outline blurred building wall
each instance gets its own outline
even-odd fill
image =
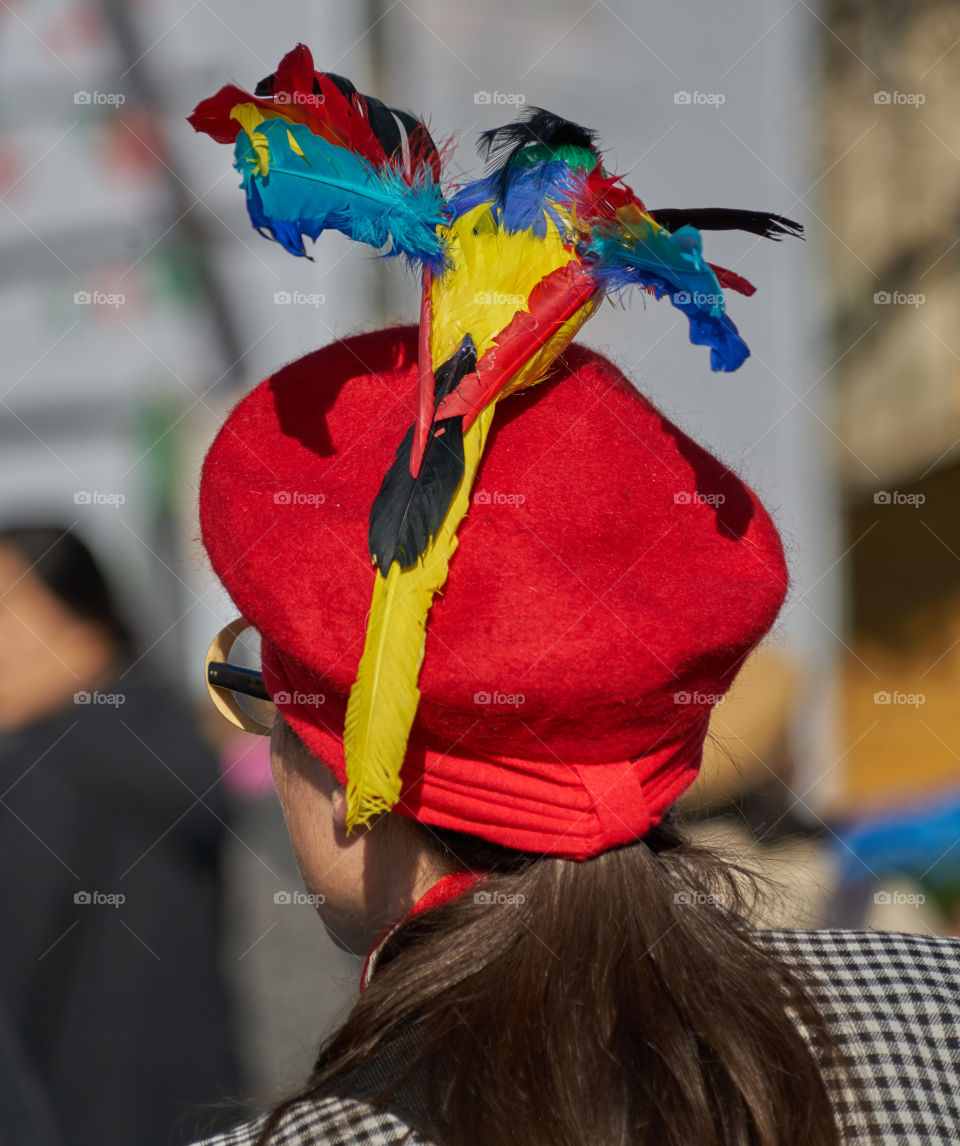
[[[956,114],[960,71],[960,11],[955,4],[882,5],[833,0],[823,9],[834,35],[824,38],[823,157],[835,159],[823,182],[827,223],[833,234],[827,267],[834,353],[837,357],[834,464],[840,474],[851,630],[843,660],[844,739],[848,747],[837,811],[886,806],[960,782],[960,530],[956,510],[960,493],[960,250],[957,227],[960,198],[960,129]]]

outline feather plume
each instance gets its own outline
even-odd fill
[[[468,332],[476,345],[479,365],[496,339],[518,314],[527,314],[532,293],[544,278],[577,258],[563,234],[549,219],[543,238],[529,231],[512,231],[498,225],[492,204],[488,202],[479,205],[452,221],[444,233],[452,267],[433,281],[432,313],[434,361],[443,361],[453,353]]]
[[[282,243],[293,254],[304,255],[303,236],[314,238],[330,226],[379,249],[390,244],[385,254],[402,256],[438,271],[446,262],[435,228],[444,221],[440,154],[424,124],[415,117],[358,92],[348,79],[314,70],[312,56],[303,44],[286,55],[275,73],[260,82],[252,96],[231,85],[199,104],[189,121],[199,130],[222,142],[236,142],[235,162],[242,175],[251,221],[263,234]]]
[[[599,159],[596,164],[585,176],[581,176],[576,193],[575,206],[578,217],[587,222],[592,223],[601,220],[614,221],[619,210],[630,206],[645,212],[644,204],[623,181],[622,177],[611,176],[604,169]]]
[[[707,263],[715,275],[722,288],[734,290],[748,297],[753,295],[756,291],[755,285],[744,277],[733,271],[713,263]]]
[[[424,123],[406,111],[388,106],[375,97],[359,93],[350,80],[328,72],[328,77],[337,87],[347,100],[354,104],[368,121],[371,129],[380,143],[387,161],[393,164],[399,163],[408,181],[412,183],[424,177],[439,181],[441,177],[442,161],[440,154]]]

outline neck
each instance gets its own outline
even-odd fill
[[[373,973],[380,953],[387,940],[411,918],[459,896],[466,891],[481,878],[480,874],[469,872],[453,872],[439,878],[415,903],[408,913],[382,933],[373,946],[366,959],[361,976],[360,985],[361,992],[366,988]]]

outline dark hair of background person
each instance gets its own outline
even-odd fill
[[[52,526],[12,526],[0,529],[0,542],[16,550],[25,560],[33,574],[76,616],[96,624],[111,637],[124,657],[133,656],[134,638],[117,605],[109,584],[89,549],[74,533],[62,527]]]
[[[579,862],[519,853],[458,833],[414,826],[449,866],[487,873],[476,889],[488,893],[488,906],[479,906],[470,893],[409,920],[384,943],[374,975],[342,1027],[323,1045],[306,1086],[271,1112],[258,1139],[265,1146],[289,1107],[305,1099],[350,1092],[350,1078],[401,1046],[410,1050],[399,1076],[362,1098],[384,1107],[403,1086],[418,1078],[430,1115],[426,1131],[447,1146],[763,1146],[838,1146],[844,1139],[823,1077],[827,1072],[842,1082],[852,1118],[862,1113],[862,1102],[825,1020],[798,974],[767,950],[745,919],[761,889],[758,876],[692,843],[672,822],[663,822],[642,841]],[[306,752],[292,732],[281,743]],[[405,830],[387,815],[387,831]]]

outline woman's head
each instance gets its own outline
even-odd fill
[[[0,730],[11,730],[32,722],[68,702],[75,693],[95,689],[131,650],[131,636],[117,608],[107,582],[90,551],[71,531],[59,527],[21,527],[0,529]]]

